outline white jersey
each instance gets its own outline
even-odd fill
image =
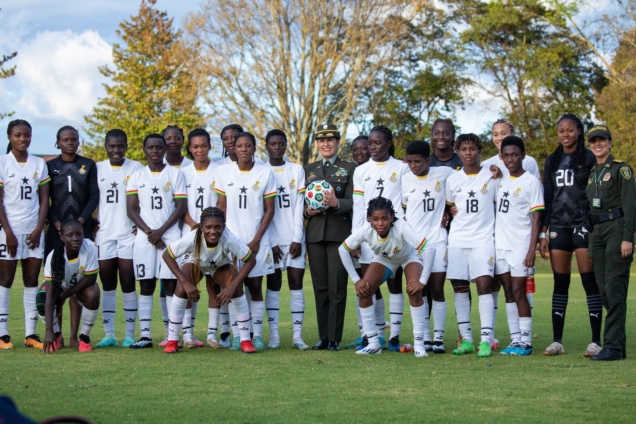
[[[274,174],[269,167],[255,164],[250,171],[240,171],[236,163],[230,163],[219,168],[215,190],[219,196],[226,196],[226,225],[242,242],[247,243],[252,241],[258,230],[265,212],[264,203],[265,199],[276,197],[277,193]],[[266,231],[260,243],[270,245],[269,231]]]
[[[537,179],[541,179],[537,162],[532,156],[526,155],[522,162],[522,166],[525,171],[530,174],[535,176]],[[502,159],[497,155],[496,155],[482,162],[480,166],[487,168],[491,165],[495,165],[500,168],[504,177],[508,177],[510,174]]]
[[[407,165],[391,156],[386,162],[376,162],[372,159],[356,168],[353,177],[353,198],[354,202],[353,213],[353,228],[357,228],[362,226],[366,220],[366,209],[370,200],[377,197],[383,197],[391,200],[396,214],[396,218],[400,218],[404,215],[401,206],[401,184],[402,176],[411,172]]]
[[[130,180],[135,173],[143,169],[143,164],[126,158],[121,166],[112,166],[109,160],[102,161],[96,164],[97,168],[97,177],[100,196],[98,212],[98,219],[100,223],[100,227],[97,234],[101,240],[116,240],[131,236],[134,223],[128,218],[126,204],[126,189]]]
[[[216,182],[216,172],[219,167],[215,162],[210,162],[207,169],[199,171],[196,169],[193,163],[185,167],[181,167],[180,170],[183,174],[186,184],[186,191],[188,198],[188,213],[193,220],[198,223],[203,209],[217,206],[218,200],[218,195],[214,190]],[[182,235],[187,234],[191,229],[185,224],[182,230]]]
[[[231,160],[229,156],[223,157],[225,158],[220,159],[215,162],[216,163],[221,166],[229,164],[236,163],[236,162]],[[255,157],[254,158],[254,164],[257,165],[264,165],[265,163],[264,161],[259,158]]]
[[[47,167],[43,159],[29,154],[25,163],[19,163],[11,151],[7,155],[0,157],[0,188],[4,189],[3,202],[8,221],[12,231],[16,235],[29,235],[37,226],[40,208],[38,188],[50,182]]]
[[[427,176],[416,176],[412,172],[402,177],[402,205],[405,210],[405,219],[418,234],[427,236],[429,245],[441,242],[446,243],[448,234],[446,230],[441,225],[446,204],[446,181],[450,175],[454,174],[456,171],[449,167],[430,167]]]
[[[192,160],[184,156],[180,165],[170,165],[173,167],[177,169],[182,169],[192,164],[193,162]],[[164,156],[164,161],[163,159],[164,164],[169,165],[166,158]]]
[[[158,229],[168,220],[175,209],[175,200],[180,199],[187,199],[185,181],[182,173],[176,168],[169,166],[165,166],[161,172],[153,172],[146,166],[135,173],[131,178],[128,184],[126,194],[129,195],[138,195],[140,212],[140,216],[148,227],[152,229]],[[169,240],[179,239],[180,235],[180,231],[177,223],[164,233],[164,237]]]
[[[504,178],[497,192],[495,235],[495,249],[516,250],[520,249],[527,251],[531,239],[532,223],[532,213],[545,210],[542,182],[527,171],[518,178],[508,177]]]
[[[94,275],[99,273],[98,254],[96,245],[91,240],[84,239],[77,258],[73,260],[69,260],[65,250],[64,254],[65,264],[65,275],[62,284],[62,290],[66,290],[74,286],[86,276]],[[44,274],[45,281],[53,281],[53,276],[51,263],[54,251],[50,252],[45,261]]]
[[[448,248],[470,248],[493,245],[494,239],[494,224],[495,218],[494,203],[501,179],[493,180],[492,175],[488,168],[482,167],[481,171],[477,174],[466,175],[465,170],[461,170],[447,178],[446,191],[446,198],[447,204],[456,206],[458,211],[452,222],[448,240]]]
[[[271,169],[274,174],[277,194],[276,210],[271,227],[272,246],[278,245],[287,246],[293,242],[300,243],[304,242],[304,220],[303,213],[304,209],[305,175],[303,167],[294,163],[286,162],[281,166],[272,166],[269,162],[265,165]]]

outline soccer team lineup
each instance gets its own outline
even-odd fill
[[[8,152],[0,160],[0,349],[18,348],[19,334],[9,334],[9,305],[20,262],[22,272],[25,333],[23,346],[52,353],[65,348],[88,352],[104,348],[161,349],[168,355],[199,347],[249,353],[281,348],[279,329],[280,292],[289,290],[293,348],[300,350],[348,350],[357,356],[409,351],[418,359],[436,354],[525,356],[538,353],[551,357],[565,353],[563,338],[573,258],[577,263],[587,302],[590,329],[588,349],[576,353],[597,361],[625,359],[626,302],[636,217],[634,174],[629,165],[610,155],[612,136],[606,125],[586,129],[578,116],[565,113],[557,122],[559,144],[540,169],[509,121],[497,120],[491,128],[498,155],[481,158],[482,140],[473,133],[457,134],[451,119],[438,119],[432,124],[430,141],[411,141],[403,158],[395,158],[392,130],[380,124],[351,142],[351,160],[338,157],[347,141],[334,124],[319,124],[312,137],[320,159],[303,167],[286,159],[287,134],[274,128],[261,140],[235,123],[222,128],[223,158],[210,161],[211,135],[200,127],[187,133],[173,125],[143,138],[146,165],[126,158],[128,143],[126,132],[114,128],[105,135],[104,146],[108,159],[98,163],[79,154],[80,133],[70,125],[58,129],[56,144],[61,154],[48,162],[28,153],[35,128],[20,118],[7,124]],[[536,352],[532,342],[535,261],[548,260],[553,271],[552,314],[552,343],[542,352]],[[501,343],[495,336],[496,312],[505,313],[511,341]],[[123,301],[126,336],[117,340],[115,330],[118,295]],[[357,316],[345,316],[347,285],[355,286]],[[314,290],[316,317],[305,316],[305,290]],[[207,339],[199,340],[194,334],[195,322],[207,317]],[[360,338],[342,341],[343,328],[358,325]],[[317,321],[318,334],[302,334],[305,320]],[[98,341],[89,338],[94,325],[103,325],[105,337]],[[153,341],[151,328],[165,326],[165,339]],[[457,346],[444,346],[446,331],[457,335]],[[413,335],[401,332],[401,323],[410,315]],[[445,317],[454,311],[458,327],[448,328]],[[161,308],[162,323],[151,320],[156,306]],[[479,322],[471,322],[471,304],[479,310]],[[452,287],[453,299],[445,299],[444,285]],[[259,148],[267,153],[267,163],[255,156]],[[302,287],[306,269],[313,287]],[[269,326],[268,341],[263,338],[264,322]]]

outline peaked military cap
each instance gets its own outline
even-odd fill
[[[332,138],[336,138],[340,139],[341,137],[340,133],[336,125],[330,124],[325,124],[318,126],[318,127],[315,133],[315,139]]]

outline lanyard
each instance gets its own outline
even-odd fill
[[[598,196],[598,185],[600,181],[602,174],[599,174],[598,165],[599,164],[595,165],[595,175],[594,179],[595,183],[595,195]],[[600,171],[602,172],[604,169],[604,167],[602,167]]]

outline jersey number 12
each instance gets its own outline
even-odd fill
[[[21,186],[21,199],[24,200],[30,200],[32,199],[31,195],[32,191],[32,187],[30,186]]]

